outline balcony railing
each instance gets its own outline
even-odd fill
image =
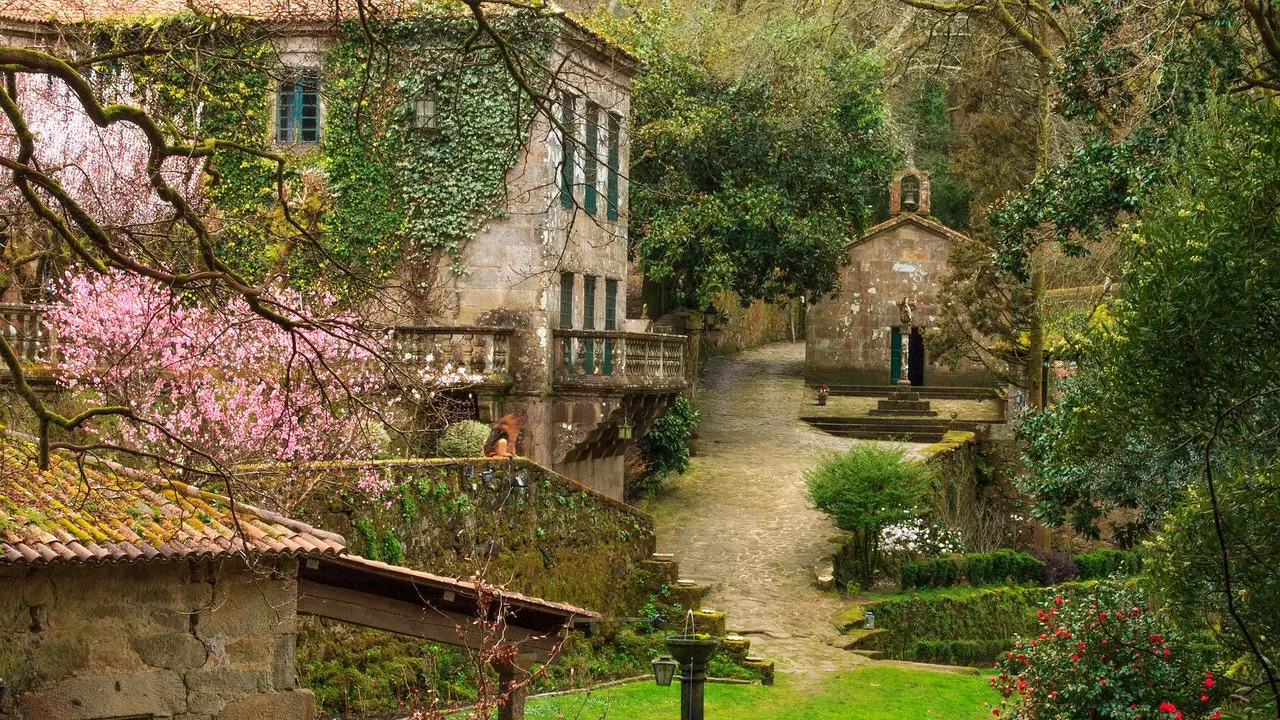
[[[685,357],[687,338],[679,335],[593,330],[571,330],[554,330],[556,352],[555,363],[556,380],[563,383],[584,382],[589,383],[660,386],[679,386],[686,382]]]
[[[393,353],[397,360],[410,364],[442,366],[449,363],[472,374],[492,376],[503,376],[509,374],[510,341],[515,329],[468,326],[396,326],[393,336]]]
[[[11,304],[0,304],[0,334],[23,364],[39,365],[53,362],[53,345],[51,336],[44,322],[42,306]]]

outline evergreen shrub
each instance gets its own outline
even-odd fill
[[[1078,570],[1079,578],[1083,580],[1097,580],[1104,579],[1114,574],[1133,574],[1141,570],[1141,557],[1135,552],[1104,548],[1093,552],[1074,556],[1073,560]]]
[[[488,425],[474,420],[466,420],[449,425],[446,429],[437,443],[437,455],[441,457],[456,458],[477,458],[483,456],[483,446],[491,431]]]

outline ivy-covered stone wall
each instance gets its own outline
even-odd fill
[[[468,577],[478,573],[489,583],[545,599],[569,602],[612,616],[626,616],[647,602],[649,591],[639,570],[656,548],[651,519],[639,510],[590,490],[572,480],[523,459],[510,460],[430,460],[386,461],[370,465],[329,467],[316,472],[370,475],[376,473],[391,484],[379,498],[344,497],[317,504],[306,513],[306,519],[347,538],[351,553],[445,575]]]

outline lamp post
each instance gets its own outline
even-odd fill
[[[681,720],[704,720],[704,687],[706,679],[707,664],[720,645],[720,638],[694,635],[677,635],[666,638],[666,645],[671,656],[664,655],[653,662],[655,681],[659,686],[669,686],[675,671],[679,668],[679,679],[681,683]]]

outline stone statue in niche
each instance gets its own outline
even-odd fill
[[[914,305],[909,297],[906,297],[897,304],[900,311],[900,326],[903,330],[908,332],[912,326]]]

